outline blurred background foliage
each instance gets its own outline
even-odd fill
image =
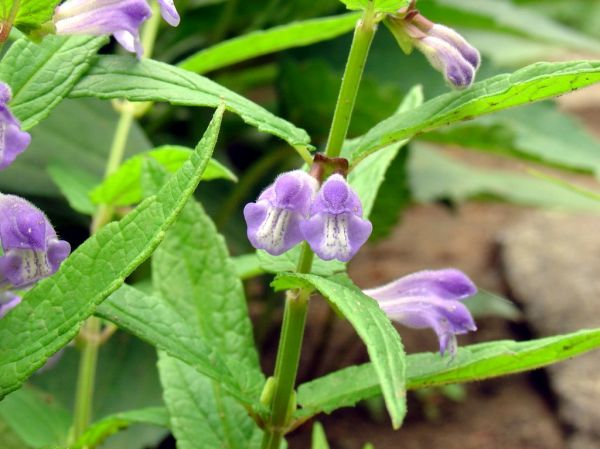
[[[450,204],[471,200],[506,201],[521,205],[570,210],[600,211],[599,202],[524,171],[503,169],[505,159],[551,167],[595,177],[600,176],[600,145],[587,129],[552,100],[499,113],[422,135],[401,151],[391,165],[373,214],[377,238],[383,238],[410,203],[445,201]],[[538,61],[600,58],[600,0],[420,0],[417,7],[430,19],[459,29],[484,55],[479,80]],[[96,100],[66,100],[32,131],[33,144],[14,165],[0,175],[0,190],[25,195],[49,213],[63,237],[76,245],[88,236],[89,218],[73,210],[62,194],[65,181],[88,191],[100,182],[117,117],[109,103]],[[326,41],[266,55],[204,74],[307,130],[317,147],[324,145],[350,43],[350,33]],[[278,139],[257,132],[230,113],[225,118],[215,157],[237,175],[239,181],[215,180],[204,183],[197,194],[226,237],[233,255],[249,253],[241,211],[279,172],[298,166],[302,161]],[[346,13],[342,4],[336,0],[176,0],[183,19],[178,29],[166,28],[159,35],[154,59],[175,64],[223,40],[296,21]],[[405,56],[383,26],[373,43],[349,136],[359,136],[395,111],[405,94],[416,84],[422,84],[426,100],[449,90],[441,78],[418,52]],[[161,404],[160,391],[155,368],[155,352],[145,345],[119,333],[104,349],[101,357],[95,419],[120,410]],[[132,131],[127,148],[130,155],[166,144],[193,147],[203,132],[213,111],[156,104]],[[72,394],[64,388],[74,384],[74,351],[69,347],[60,365],[34,377],[33,383],[53,392],[58,402],[69,409]],[[160,441],[165,433],[154,428],[136,427],[109,440],[104,447],[137,449]],[[466,152],[446,151],[451,146],[486,153],[484,164],[473,164]],[[4,449],[20,449],[27,446],[6,436],[2,441]],[[0,419],[0,435],[4,425]]]

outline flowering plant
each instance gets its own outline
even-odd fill
[[[276,449],[286,447],[286,438],[316,416],[380,396],[395,430],[402,426],[407,410],[407,391],[484,379],[539,368],[600,347],[600,328],[530,340],[462,344],[477,338],[480,310],[472,305],[478,300],[488,312],[498,300],[477,287],[466,270],[423,266],[414,273],[396,272],[396,279],[355,283],[347,267],[371,243],[385,236],[411,201],[459,200],[484,194],[527,205],[598,209],[596,200],[574,188],[537,178],[484,171],[448,159],[423,143],[440,142],[493,151],[566,169],[598,173],[593,150],[566,151],[561,127],[551,148],[537,144],[523,123],[483,118],[471,129],[461,122],[511,108],[564,94],[600,82],[600,61],[539,62],[477,81],[478,71],[494,74],[494,57],[507,56],[503,48],[475,47],[482,33],[469,40],[456,30],[466,22],[496,23],[495,7],[470,10],[443,1],[341,0],[349,12],[337,1],[310,12],[288,11],[276,1],[250,11],[234,0],[214,4],[166,0],[7,0],[0,11],[0,187],[0,448],[45,448],[156,447],[170,431],[180,449],[249,448]],[[325,322],[347,321],[367,348],[361,360],[320,377],[299,378],[305,330],[310,329],[309,304],[328,303]],[[352,32],[352,42],[336,39],[336,54],[350,52],[338,78],[298,48],[312,44],[327,56],[327,41]],[[585,47],[591,41],[530,10],[529,17],[546,25],[548,43]],[[439,345],[426,353],[407,355],[401,337],[407,327],[435,335]],[[495,32],[504,37],[541,38],[515,17],[527,10],[516,5]],[[561,116],[560,124],[597,151],[597,144],[575,123]],[[375,78],[365,68],[371,51],[386,60]],[[270,358],[266,338],[274,320],[279,334],[276,355]],[[329,447],[320,426],[315,426],[313,449]],[[469,20],[441,24],[444,10]],[[562,112],[537,105],[549,120]],[[266,292],[270,289],[282,293],[283,302]],[[305,18],[331,10],[332,17]],[[149,138],[170,143],[153,148]],[[217,159],[228,159],[238,176]],[[272,55],[289,49],[282,61]],[[399,72],[392,85],[384,77]],[[199,107],[215,109],[210,118]],[[417,74],[423,85],[410,85]],[[121,45],[109,47],[111,35]],[[44,415],[44,425],[31,421]]]

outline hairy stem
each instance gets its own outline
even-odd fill
[[[360,83],[368,54],[377,26],[374,12],[372,8],[372,1],[363,16],[356,26],[351,47],[342,81],[326,147],[325,154],[330,157],[339,157],[348,131]]]

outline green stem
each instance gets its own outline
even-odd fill
[[[377,26],[375,18],[375,14],[372,7],[372,2],[369,2],[369,8],[365,10],[363,17],[357,24],[354,34],[352,43],[343,78],[326,147],[325,154],[330,157],[339,157],[345,139],[347,134],[355,103],[360,83],[368,54]]]

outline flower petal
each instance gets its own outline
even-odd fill
[[[180,17],[176,8],[173,0],[158,0],[162,16],[165,21],[170,25],[175,27],[179,25],[180,21]]]

